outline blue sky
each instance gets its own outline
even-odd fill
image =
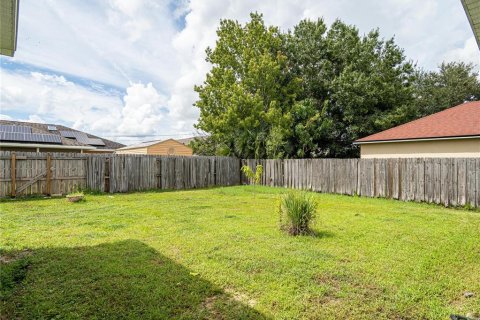
[[[277,25],[286,31],[302,19],[323,17],[329,24],[337,18],[357,26],[363,34],[374,28],[379,28],[382,36],[388,38],[393,36],[409,58],[425,69],[434,69],[443,61],[464,61],[480,64],[480,54],[461,4],[460,0],[386,0],[382,1],[370,0],[359,1],[351,0],[266,0],[262,1],[244,0],[194,0],[190,1],[146,0],[65,1],[42,0],[21,0],[18,45],[15,58],[1,57],[0,100],[0,117],[7,119],[59,123],[127,143],[166,137],[186,137],[196,133],[193,126],[199,113],[192,105],[196,99],[193,86],[202,82],[209,67],[205,60],[204,49],[215,44],[215,32],[220,18],[232,18],[244,22],[251,11],[262,12],[267,23]]]

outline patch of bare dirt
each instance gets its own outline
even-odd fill
[[[240,302],[251,307],[254,307],[257,303],[258,302],[254,299],[249,297],[245,294],[237,291],[231,288],[226,288],[225,291],[227,293],[230,295],[231,295],[232,299],[238,302]]]
[[[0,255],[0,263],[10,263],[20,259],[28,256],[32,254],[34,252],[30,251],[32,250],[26,249],[25,250],[13,253],[4,254]]]

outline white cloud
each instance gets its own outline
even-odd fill
[[[28,119],[23,120],[21,120],[26,122],[41,123],[48,123],[45,120],[38,115],[29,115]]]
[[[266,23],[277,25],[284,30],[291,28],[301,19],[323,17],[328,24],[339,18],[358,27],[362,34],[379,27],[381,35],[387,38],[395,36],[397,43],[404,48],[407,56],[423,68],[432,69],[444,60],[459,60],[479,64],[479,52],[461,4],[458,0],[387,0],[383,1],[369,0],[362,1],[348,0],[263,0],[111,0],[100,2],[78,1],[24,0],[20,8],[19,35],[16,57],[7,61],[18,62],[53,70],[45,73],[44,68],[29,74],[2,70],[1,113],[9,117],[19,111],[53,122],[63,122],[102,135],[137,134],[170,134],[190,132],[199,112],[192,105],[197,98],[192,86],[202,83],[210,67],[205,61],[205,47],[215,45],[217,27],[221,18],[228,18],[246,22],[251,11],[263,12]],[[121,88],[121,94],[102,89],[103,85]],[[79,85],[78,78],[86,80]]]
[[[166,89],[176,75],[177,65],[175,53],[170,48],[170,43],[176,32],[175,18],[171,16],[167,0],[162,1],[120,0],[99,2],[69,1],[61,2],[50,0],[24,0],[20,9],[18,47],[14,60],[117,86],[126,87],[131,82],[151,82]]]
[[[159,132],[163,117],[161,113],[161,109],[165,105],[166,99],[158,93],[151,83],[145,85],[138,83],[140,84],[132,84],[127,90],[127,95],[124,96],[124,106],[122,110],[122,121],[118,128],[119,132],[129,134],[153,134],[158,130]]]
[[[165,97],[157,92],[152,83],[145,85],[140,83],[132,84],[127,88],[123,99],[115,94],[106,95],[105,91],[98,91],[79,85],[67,80],[62,76],[37,72],[32,72],[28,74],[17,74],[9,72],[2,72],[2,82],[7,84],[0,94],[2,119],[13,119],[7,114],[10,112],[21,115],[16,119],[22,121],[60,123],[103,136],[114,137],[118,140],[127,141],[122,135],[133,135],[165,133],[171,130],[169,120],[164,118]]]
[[[99,117],[115,118],[117,113],[121,110],[122,106],[121,100],[117,97],[112,95],[109,96],[104,94],[76,84],[67,80],[62,76],[51,74],[44,74],[39,72],[23,73],[18,74],[5,70],[2,74],[2,84],[10,90],[0,92],[1,105],[2,113],[10,112],[15,113],[34,115],[51,122],[57,121],[70,124],[75,123],[92,123]]]
[[[476,41],[474,37],[472,36],[464,42],[463,47],[453,49],[447,52],[444,57],[444,61],[460,61],[470,63],[468,62],[473,62],[479,65],[480,63],[480,52]]]

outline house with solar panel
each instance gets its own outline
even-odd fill
[[[113,153],[117,149],[124,147],[124,145],[113,141],[96,136],[64,126],[60,125],[0,120],[0,150],[5,151],[38,152],[66,152],[89,153]]]

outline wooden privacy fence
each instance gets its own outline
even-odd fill
[[[0,151],[0,197],[40,194],[65,194],[73,191],[87,189],[105,192],[123,192],[156,189],[188,189],[215,186],[228,186],[249,182],[240,172],[241,163],[253,168],[258,164],[262,164],[264,168],[261,184],[266,185],[310,190],[320,192],[390,198],[409,201],[421,201],[442,204],[448,206],[467,205],[480,208],[480,158],[429,158],[407,159],[305,159],[271,160],[242,160],[224,157],[189,157],[171,156],[53,153],[31,153]]]
[[[137,155],[112,155],[60,153],[32,153],[0,151],[0,197],[11,196],[20,196],[38,194],[64,194],[78,190],[88,189],[105,192],[123,192],[156,189],[188,189],[215,186],[239,185],[240,181],[240,159],[221,157],[184,157]]]
[[[252,169],[258,164],[263,165],[264,171],[261,184],[266,185],[310,190],[319,192],[390,198],[408,201],[421,201],[440,204],[447,206],[468,205],[472,207],[480,207],[480,158],[427,158],[397,159],[303,159],[281,160],[242,160],[242,165],[249,165]],[[242,175],[242,183],[248,183],[248,179]]]

